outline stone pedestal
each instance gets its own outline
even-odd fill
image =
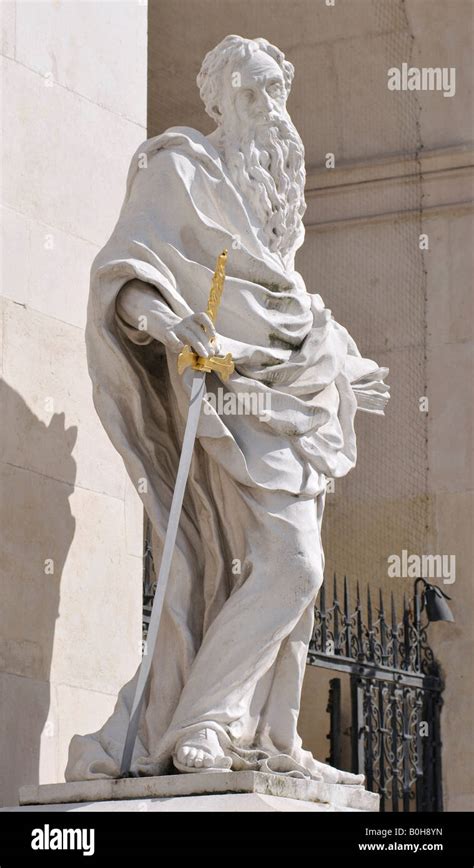
[[[20,807],[3,809],[7,811],[98,811],[205,812],[209,811],[232,812],[274,811],[278,812],[315,811],[329,812],[352,811],[379,812],[379,797],[360,786],[344,786],[273,774],[248,771],[236,772],[204,772],[154,777],[144,777],[112,780],[112,779],[44,785],[31,785],[20,788]]]

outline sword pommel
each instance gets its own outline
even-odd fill
[[[227,353],[225,357],[219,356],[201,357],[190,348],[187,344],[178,356],[178,373],[182,374],[187,367],[191,366],[195,370],[203,371],[207,373],[213,371],[219,375],[221,379],[225,381],[235,369],[231,354]],[[206,313],[215,325],[225,282],[225,268],[228,253],[225,249],[217,258],[215,270],[212,281]]]

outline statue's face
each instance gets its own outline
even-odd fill
[[[277,63],[263,51],[258,51],[242,64],[237,71],[239,76],[231,76],[225,86],[225,97],[223,109],[223,124],[228,118],[228,112],[232,112],[234,126],[237,117],[240,122],[247,126],[265,125],[280,116],[285,107],[287,95],[283,75]]]
[[[219,124],[217,141],[232,182],[246,204],[251,208],[261,227],[263,243],[283,257],[289,256],[300,239],[302,231],[302,215],[305,209],[304,194],[304,145],[286,109],[287,92],[284,75],[277,62],[261,49],[227,69],[219,82]]]

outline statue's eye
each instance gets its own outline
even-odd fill
[[[274,82],[267,87],[267,91],[269,95],[273,98],[282,98],[284,94],[283,93],[283,88],[280,82]]]

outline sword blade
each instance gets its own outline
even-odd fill
[[[120,770],[120,775],[125,776],[129,773],[131,764],[145,691],[151,668],[171,566],[179,524],[180,515],[191,462],[204,392],[206,373],[201,371],[194,371],[189,408],[176,480],[170,511],[155,595],[151,613],[145,653],[141,661],[130,718],[125,741]]]

